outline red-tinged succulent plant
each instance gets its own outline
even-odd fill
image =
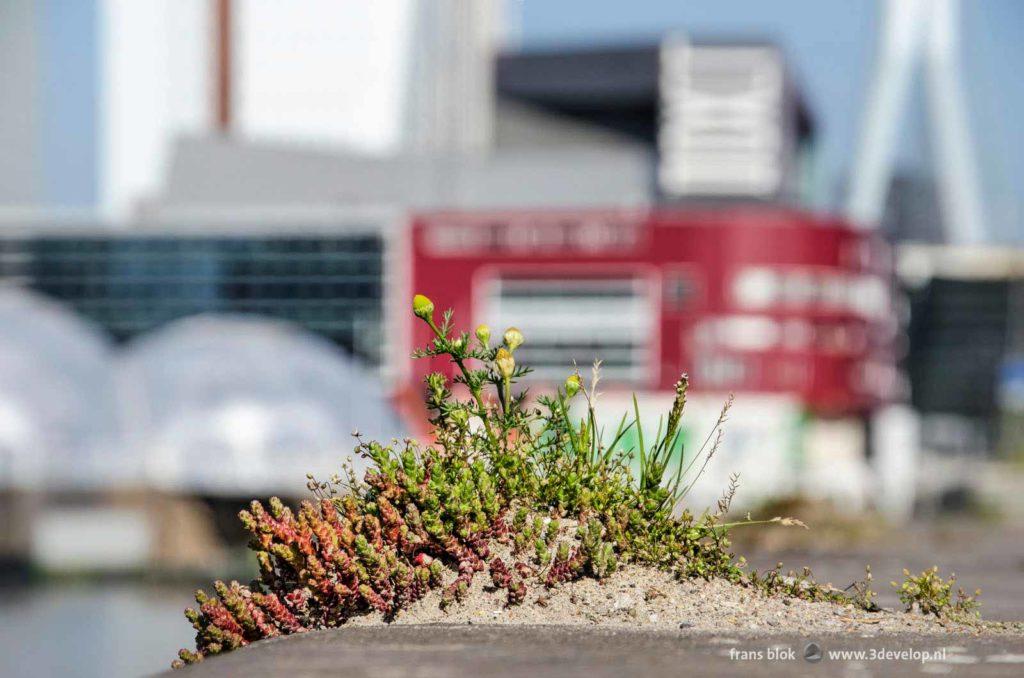
[[[728,529],[742,523],[721,523],[729,501],[697,518],[676,508],[722,440],[716,435],[685,464],[679,448],[679,422],[686,399],[687,377],[680,380],[665,430],[645,445],[638,407],[631,422],[624,417],[613,437],[603,438],[593,410],[599,371],[587,386],[576,371],[552,394],[531,400],[514,386],[531,370],[515,360],[515,351],[528,339],[516,327],[504,330],[501,346],[490,346],[490,328],[478,326],[473,343],[467,332],[454,332],[450,311],[437,324],[432,300],[416,294],[412,311],[432,329],[434,341],[413,356],[449,359],[459,371],[453,380],[438,372],[426,377],[426,403],[433,436],[429,445],[410,440],[386,445],[357,437],[356,450],[369,469],[361,480],[346,466],[347,477],[322,482],[307,475],[313,497],[294,510],[275,497],[239,513],[260,569],[251,585],[215,583],[213,596],[197,591],[198,608],[185,611],[196,632],[196,651],[181,650],[177,666],[270,637],[338,626],[357,615],[379,612],[388,621],[432,590],[439,590],[442,607],[463,600],[481,572],[513,605],[523,603],[530,587],[554,586],[582,577],[605,577],[625,560],[671,570],[685,577],[719,577],[768,589],[780,578],[745,576],[729,552]],[[638,440],[632,449],[623,446],[630,429]],[[464,387],[468,400],[454,395],[454,383]],[[712,430],[720,432],[729,402]],[[581,396],[582,418],[570,402]],[[686,472],[700,458],[695,478]],[[637,462],[638,478],[630,469]]]

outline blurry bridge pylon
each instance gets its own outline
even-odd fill
[[[914,78],[921,72],[925,78],[926,106],[932,139],[937,187],[946,239],[952,243],[977,243],[985,240],[986,230],[966,101],[960,75],[960,0],[882,0],[881,32],[873,79],[869,87],[857,156],[847,198],[846,213],[854,222],[866,227],[876,227],[882,219],[896,158],[896,146]]]

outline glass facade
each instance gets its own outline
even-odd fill
[[[291,321],[326,338],[373,365],[381,363],[384,245],[382,236],[370,234],[292,236],[79,236],[49,235],[0,239],[0,282],[24,286],[58,300],[109,331],[119,342],[179,318],[202,313],[256,314]]]

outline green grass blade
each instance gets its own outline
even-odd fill
[[[641,487],[644,487],[646,482],[647,460],[645,445],[643,436],[643,432],[637,399],[635,393],[633,395],[634,418],[637,428],[638,443],[640,459],[640,481]]]

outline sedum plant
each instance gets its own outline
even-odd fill
[[[670,570],[682,578],[721,578],[765,591],[821,600],[837,600],[845,594],[817,586],[809,576],[784,578],[779,571],[746,574],[730,550],[729,531],[737,526],[761,523],[803,526],[793,518],[723,522],[737,487],[735,477],[716,509],[695,514],[680,504],[719,447],[731,400],[727,401],[708,438],[693,455],[676,454],[689,383],[685,373],[676,384],[674,401],[653,439],[645,439],[636,402],[607,438],[595,412],[600,365],[595,365],[589,386],[575,369],[553,393],[532,399],[517,383],[531,370],[516,361],[516,349],[527,340],[517,328],[508,328],[495,343],[487,326],[478,326],[472,335],[455,329],[450,311],[436,318],[432,301],[416,294],[412,310],[433,332],[432,342],[414,352],[414,358],[439,357],[451,361],[454,377],[438,372],[425,378],[425,399],[431,431],[431,442],[393,441],[388,444],[358,438],[355,450],[369,469],[358,479],[351,464],[343,465],[344,474],[322,482],[308,475],[311,497],[294,510],[275,497],[239,513],[260,570],[250,585],[215,583],[213,595],[197,591],[197,608],[185,611],[196,632],[196,649],[180,651],[176,667],[265,638],[340,625],[354,616],[376,611],[389,620],[431,590],[439,590],[442,607],[459,602],[479,574],[505,593],[509,605],[522,604],[530,587],[550,587],[582,577],[604,578],[628,562]]]

